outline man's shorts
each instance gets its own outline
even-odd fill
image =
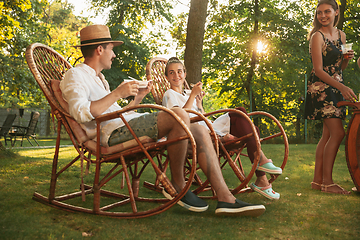
[[[137,137],[146,136],[147,136],[155,140],[157,140],[158,132],[157,121],[157,117],[159,112],[152,112],[154,113],[145,114],[137,118],[132,119],[128,122]],[[111,146],[134,139],[133,135],[131,134],[129,130],[126,126],[123,126],[113,131],[109,138],[108,143],[109,146]]]

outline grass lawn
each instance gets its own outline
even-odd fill
[[[237,194],[239,199],[253,203],[264,204],[267,210],[263,215],[257,218],[245,217],[219,217],[214,214],[217,202],[213,200],[207,200],[210,205],[208,211],[201,213],[190,212],[176,205],[163,213],[148,218],[131,220],[111,218],[79,213],[71,213],[46,206],[32,200],[32,195],[36,190],[46,196],[49,184],[52,160],[54,148],[26,148],[12,149],[21,156],[9,154],[0,156],[0,239],[241,239],[358,239],[360,235],[360,194],[353,193],[349,196],[321,193],[310,188],[314,167],[315,144],[303,145],[290,145],[290,153],[288,162],[283,173],[273,184],[273,188],[281,194],[280,200],[276,201],[268,200],[256,193]],[[341,146],[334,168],[334,180],[349,191],[353,185],[346,163],[344,146]],[[269,144],[262,146],[266,155],[278,163],[283,149],[281,145]],[[76,154],[72,147],[63,147],[60,153],[62,162]],[[80,183],[79,172],[69,173],[69,180],[75,180],[77,185]],[[230,169],[225,169],[223,173],[228,182],[231,175]],[[45,143],[41,142],[44,146],[51,146],[54,142]]]

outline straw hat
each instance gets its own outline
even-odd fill
[[[110,32],[108,27],[104,25],[91,25],[84,28],[80,31],[80,37],[81,45],[77,45],[72,47],[78,47],[92,45],[107,43],[113,43],[114,47],[123,44],[123,42],[121,41],[113,41],[111,38]]]

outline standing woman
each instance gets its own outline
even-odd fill
[[[305,112],[305,118],[313,120],[323,120],[323,129],[322,136],[317,146],[314,177],[311,183],[313,189],[320,190],[327,193],[350,194],[349,192],[333,182],[332,176],[333,168],[337,152],[345,133],[342,121],[345,117],[346,112],[344,107],[337,107],[337,102],[346,100],[353,101],[357,98],[352,89],[344,85],[342,72],[347,66],[349,62],[354,56],[354,52],[350,50],[347,55],[342,55],[341,46],[346,43],[346,37],[345,33],[336,28],[339,18],[339,7],[336,0],[320,0],[317,6],[313,23],[313,28],[309,34],[310,48],[310,53],[313,65],[313,69],[309,78],[308,85]]]

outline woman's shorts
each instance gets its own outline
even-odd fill
[[[137,137],[146,136],[147,136],[155,140],[156,140],[158,135],[157,118],[159,112],[152,112],[154,113],[145,114],[137,118],[132,119],[128,122]],[[109,146],[111,146],[134,139],[133,135],[131,134],[129,130],[126,126],[123,126],[113,131],[109,138],[108,143]]]

